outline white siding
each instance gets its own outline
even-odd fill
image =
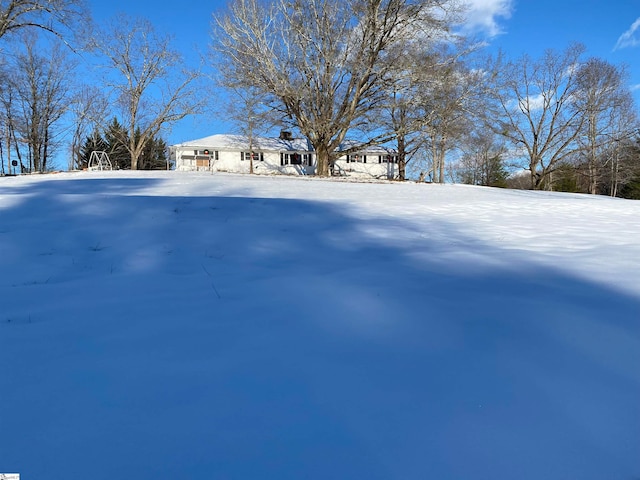
[[[209,149],[210,155],[194,155],[194,147],[174,147],[176,166],[177,171],[214,171],[240,173],[249,173],[251,161],[242,159],[244,150],[217,150]],[[303,165],[281,165],[281,152],[263,152],[255,152],[257,158],[253,160],[254,173],[299,175],[312,174],[316,171],[313,166]],[[215,151],[219,152],[215,160]],[[206,150],[202,148],[196,150]]]
[[[361,178],[383,178],[392,179],[396,177],[398,172],[397,163],[389,162],[385,161],[380,164],[380,155],[386,156],[388,152],[380,152],[377,150],[373,150],[373,153],[359,154],[359,161],[347,160],[346,156],[340,157],[336,162],[336,168],[339,174]],[[366,163],[364,160],[366,155]]]

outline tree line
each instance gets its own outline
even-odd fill
[[[640,178],[638,150],[639,141],[637,111],[627,83],[626,68],[586,55],[585,47],[576,43],[563,50],[547,50],[539,59],[525,55],[513,60],[502,54],[487,56],[479,44],[455,32],[464,14],[464,5],[454,0],[310,0],[303,2],[292,0],[232,0],[227,12],[214,17],[214,51],[221,82],[242,106],[239,123],[253,122],[250,131],[256,131],[260,117],[296,129],[310,140],[318,155],[318,175],[329,175],[331,165],[344,152],[338,149],[347,135],[358,135],[362,146],[391,142],[398,150],[400,179],[405,179],[409,168],[431,182],[459,181],[467,183],[520,188],[581,191],[594,194],[629,195]]]
[[[21,172],[43,172],[48,170],[55,155],[61,153],[68,158],[68,169],[81,168],[87,164],[87,148],[91,145],[104,148],[116,157],[111,160],[120,168],[167,168],[167,147],[163,137],[171,126],[187,116],[200,112],[203,104],[197,94],[200,71],[184,69],[181,55],[171,47],[171,37],[157,32],[151,23],[144,19],[118,16],[100,27],[94,25],[83,0],[8,0],[0,5],[0,162],[2,174]]]
[[[79,151],[74,169],[87,169],[90,165],[91,155],[93,151],[106,152],[114,169],[132,169],[132,158],[127,146],[132,143],[128,136],[128,131],[120,123],[117,118],[113,118],[104,130],[95,130],[91,135],[87,136]],[[168,156],[168,146],[165,140],[159,137],[152,137],[146,142],[139,155],[137,168],[143,170],[165,170],[170,169],[171,163]],[[135,143],[139,142],[141,133],[138,128],[134,133],[136,137]]]
[[[147,20],[118,16],[101,28],[89,25],[81,0],[11,0],[0,5],[0,110],[2,174],[16,161],[24,171],[46,171],[53,154],[70,142],[69,168],[83,168],[89,149],[101,147],[112,154],[119,168],[156,168],[167,164],[158,153],[166,129],[187,116],[204,112],[206,95],[200,94],[209,83],[226,89],[239,127],[249,138],[273,128],[295,130],[308,139],[317,153],[317,175],[328,176],[337,157],[353,152],[340,150],[348,136],[362,141],[354,150],[381,143],[397,148],[400,180],[419,177],[437,183],[452,181],[491,186],[572,191],[617,196],[636,196],[640,179],[640,142],[637,113],[625,68],[589,55],[579,43],[535,57],[508,58],[502,53],[487,55],[481,43],[459,34],[465,13],[464,2],[453,0],[231,0],[226,10],[213,16],[209,63],[214,81],[205,82],[199,69],[185,69],[181,56],[171,48],[171,38],[158,33]],[[80,59],[76,51],[99,59],[89,81],[73,76]]]

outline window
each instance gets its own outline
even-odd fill
[[[312,159],[312,154],[288,153],[280,153],[280,162],[282,166],[287,165],[311,165]]]
[[[358,154],[355,154],[351,155],[347,155],[347,163],[366,163],[367,161],[367,156],[365,155]]]
[[[209,149],[204,149],[202,150],[194,150],[194,156],[207,156],[216,160],[218,160],[218,151],[213,151]]]
[[[389,154],[385,155],[379,155],[378,158],[379,163],[398,163],[398,156],[396,155],[392,155]]]
[[[240,152],[241,157],[241,161],[249,161],[253,158],[254,161],[264,161],[264,156],[263,152],[256,152],[242,151],[244,152]]]

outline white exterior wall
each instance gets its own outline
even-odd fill
[[[181,171],[225,171],[243,173],[245,172],[244,163],[247,163],[246,168],[246,173],[249,173],[249,162],[240,162],[240,152],[215,150],[210,148],[198,147],[184,147],[186,148],[177,147],[175,151],[176,170]],[[202,152],[209,149],[209,155],[202,154],[194,155],[195,150]]]
[[[214,171],[238,173],[250,173],[250,161],[242,159],[242,150],[217,150],[217,161],[215,150],[210,148],[178,147],[175,150],[176,171]],[[281,152],[256,152],[257,159],[253,160],[254,173],[261,174],[311,175],[315,173],[315,166],[301,165],[281,165]],[[194,155],[195,150],[202,151],[209,149],[210,155]],[[290,154],[295,152],[282,152]]]
[[[389,162],[379,163],[379,159],[377,154],[367,154],[367,163],[361,162],[347,162],[346,157],[341,157],[336,161],[337,173],[360,178],[379,178],[392,179],[396,177],[398,173],[398,168],[397,163]]]
[[[250,161],[241,160],[241,151],[225,151],[219,150],[219,159],[211,162],[211,171],[218,171],[238,173],[250,173]],[[255,161],[254,165],[259,162]]]

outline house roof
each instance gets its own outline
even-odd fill
[[[207,148],[213,150],[249,150],[249,144],[248,137],[243,135],[223,134],[216,134],[210,136],[173,145],[173,147]],[[313,152],[314,148],[306,138],[294,138],[290,140],[286,140],[276,137],[253,137],[252,149],[260,151],[276,151]],[[395,154],[397,151],[392,148],[380,145],[376,146],[363,147],[360,152],[364,154],[376,155]],[[337,150],[342,151],[358,147],[358,141],[345,140]]]
[[[211,136],[174,145],[174,147],[200,147],[212,149],[241,150],[248,150],[250,147],[248,137],[243,135],[216,134]],[[306,139],[295,138],[291,140],[285,140],[275,137],[254,137],[252,143],[253,150],[276,151],[313,151],[313,149]]]
[[[359,142],[350,140],[346,140],[341,144],[337,151],[343,151],[354,148],[363,154],[376,155],[394,154],[398,152],[394,149],[383,145],[371,145],[358,150]]]

